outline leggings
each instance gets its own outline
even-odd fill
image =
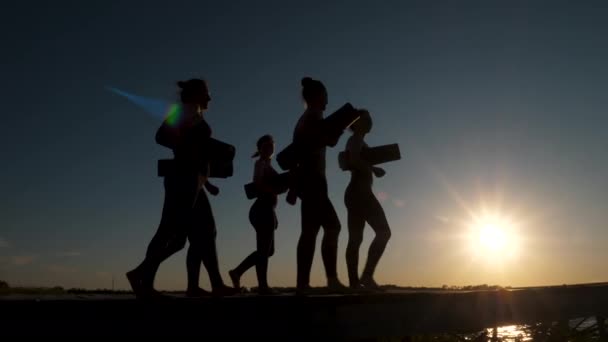
[[[204,190],[198,190],[198,177],[196,173],[180,174],[167,176],[164,181],[165,195],[161,220],[156,233],[148,246],[146,257],[138,269],[144,273],[143,283],[145,287],[151,288],[157,271],[161,263],[172,255],[184,248],[187,240],[190,244],[187,255],[188,289],[198,288],[201,260],[206,268],[213,288],[224,285],[220,274],[215,241],[216,237],[216,227],[211,207],[207,196]]]
[[[268,288],[267,278],[268,260],[275,252],[274,241],[274,232],[278,226],[278,222],[274,207],[270,201],[262,199],[257,199],[249,211],[249,219],[251,223],[256,231],[256,250],[244,259],[234,271],[240,276],[255,265],[258,281],[259,288]]]
[[[325,229],[321,249],[327,279],[337,278],[337,257],[338,241],[341,225],[336,212],[327,194],[327,185],[325,179],[316,181],[309,181],[300,186],[301,192],[301,235],[298,242],[297,251],[297,284],[298,288],[305,288],[309,286],[311,269],[314,255],[317,235],[321,227]]]
[[[370,187],[360,186],[349,184],[345,194],[345,202],[348,214],[348,223],[349,237],[346,252],[346,257],[349,280],[351,286],[357,286],[359,283],[358,268],[359,250],[363,237],[363,230],[367,222],[375,232],[375,236],[369,248],[367,260],[364,270],[362,274],[362,278],[372,279],[376,267],[380,259],[391,236],[391,232],[383,209]]]

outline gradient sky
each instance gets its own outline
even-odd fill
[[[194,77],[207,78],[213,98],[207,116],[216,137],[237,146],[234,178],[216,181],[222,193],[212,201],[218,227],[217,241],[223,275],[254,249],[255,234],[246,217],[250,206],[242,187],[251,179],[256,138],[267,133],[274,134],[279,150],[290,142],[294,125],[303,110],[299,82],[304,75],[323,80],[329,90],[329,112],[349,101],[372,112],[375,122],[368,144],[400,143],[403,160],[385,165],[387,176],[375,182],[394,234],[377,272],[378,282],[414,286],[468,285],[485,283],[517,286],[608,281],[608,142],[606,109],[608,105],[608,6],[602,1],[491,1],[401,1],[200,1],[176,2],[63,1],[15,2],[3,5],[1,71],[3,115],[0,138],[0,278],[12,284],[97,288],[110,287],[113,274],[118,288],[127,286],[123,273],[140,262],[159,222],[163,196],[162,180],[156,176],[156,161],[171,154],[153,141],[160,120],[104,87],[111,86],[139,95],[170,101],[177,99],[176,81]],[[481,206],[517,221],[518,255],[513,258],[474,258],[465,235],[469,212],[478,213]],[[299,207],[291,207],[280,198],[276,255],[270,260],[270,285],[291,286],[295,283],[295,249],[299,232]],[[339,256],[340,277],[347,282],[344,255],[347,235],[343,192],[350,176],[337,168],[337,154],[346,143],[346,134],[337,147],[328,151],[329,192],[343,224]],[[161,266],[156,287],[164,289],[185,288],[185,252],[181,252]],[[313,285],[324,285],[319,239],[313,269]],[[256,285],[253,269],[243,279],[244,285]],[[361,255],[364,260],[372,232],[368,228]],[[206,272],[202,272],[202,285],[208,286]]]

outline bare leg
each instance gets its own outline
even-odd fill
[[[248,270],[256,265],[258,258],[258,251],[256,250],[250,254],[233,270],[229,271],[229,275],[233,284],[234,288],[239,289],[241,288],[240,281],[241,276]]]
[[[136,295],[140,294],[144,295],[155,294],[153,287],[155,276],[159,267],[162,262],[178,251],[182,249],[185,245],[188,229],[189,218],[191,213],[192,200],[196,192],[192,186],[192,182],[196,179],[187,175],[177,177],[166,177],[164,181],[165,195],[162,214],[160,223],[156,233],[149,244],[144,261],[137,267],[133,270],[127,273],[127,277]]]
[[[311,199],[303,199],[301,203],[301,221],[302,229],[297,248],[297,288],[301,290],[309,289],[310,275],[316,244],[316,240],[320,227],[320,223],[317,217],[318,213],[316,211],[317,207]]]
[[[268,232],[258,232],[257,237],[257,257],[256,270],[258,281],[258,285],[261,291],[263,289],[268,289],[267,275],[268,263],[269,257],[274,254],[274,231],[272,230]],[[269,227],[273,229],[275,227]]]
[[[359,278],[358,274],[359,266],[359,251],[363,238],[363,232],[365,225],[365,220],[361,213],[353,209],[348,209],[348,227],[349,233],[348,242],[346,250],[346,258],[350,288],[359,288]]]
[[[318,215],[320,215],[322,219],[322,225],[324,229],[324,234],[322,242],[321,251],[326,273],[328,287],[333,290],[341,291],[345,289],[344,285],[339,281],[337,273],[337,255],[339,236],[341,225],[336,212],[331,202],[327,196],[321,201]]]
[[[136,295],[143,295],[143,292],[154,292],[153,287],[154,279],[160,264],[174,254],[182,249],[185,245],[186,237],[182,235],[179,236],[175,235],[171,236],[169,229],[161,223],[159,229],[149,244],[145,258],[139,266],[126,274],[132,288]]]
[[[368,205],[368,210],[369,214],[367,220],[372,229],[374,230],[376,235],[369,248],[367,261],[360,281],[369,287],[377,287],[373,277],[377,265],[382,255],[391,236],[390,228],[384,212],[376,197],[372,193]]]

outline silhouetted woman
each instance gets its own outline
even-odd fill
[[[307,108],[300,118],[294,132],[293,143],[299,146],[300,152],[299,164],[295,173],[298,195],[301,199],[301,221],[302,229],[297,248],[297,290],[305,293],[309,288],[310,274],[318,232],[323,226],[324,232],[321,249],[327,280],[327,286],[333,290],[342,290],[344,287],[338,279],[337,270],[337,259],[338,239],[341,225],[335,210],[328,196],[328,188],[326,176],[326,148],[329,138],[324,134],[323,121],[323,114],[326,108],[328,97],[326,89],[322,82],[306,77],[301,80],[302,90],[302,95]]]
[[[364,140],[365,135],[370,132],[372,125],[370,113],[362,109],[360,119],[350,127],[353,133],[346,145],[346,150],[349,169],[351,173],[351,178],[345,192],[345,203],[347,208],[349,237],[346,252],[346,257],[350,288],[356,288],[362,287],[372,289],[379,289],[373,277],[375,269],[384,251],[391,234],[390,229],[384,211],[372,190],[373,176],[382,177],[386,173],[383,169],[369,165],[361,156],[363,151],[368,147]],[[375,237],[370,246],[366,264],[359,280],[358,269],[359,250],[363,237],[363,230],[367,222],[375,232]]]
[[[268,285],[267,278],[268,260],[274,253],[274,231],[279,227],[275,210],[277,203],[277,189],[273,184],[278,174],[272,166],[272,157],[274,153],[274,142],[272,136],[268,135],[264,135],[257,142],[257,151],[253,157],[259,157],[255,163],[253,181],[257,189],[259,195],[249,211],[249,219],[256,232],[256,250],[243,260],[235,269],[230,271],[229,274],[236,289],[240,289],[240,279],[243,274],[252,267],[256,265],[256,270],[258,281],[258,294],[273,294],[274,292]]]
[[[199,287],[199,280],[201,260],[206,267],[214,294],[221,295],[233,294],[234,290],[224,284],[220,274],[215,244],[216,230],[213,214],[204,187],[212,194],[217,194],[219,190],[208,182],[209,166],[204,157],[204,148],[202,142],[211,137],[211,129],[205,120],[203,114],[211,100],[206,82],[198,78],[179,82],[181,106],[167,117],[156,133],[156,143],[173,150],[174,158],[171,172],[164,177],[165,197],[161,220],[156,233],[148,247],[145,259],[138,267],[127,273],[127,277],[137,297],[159,295],[153,288],[154,279],[160,264],[175,253],[183,249],[187,239],[189,244],[187,256],[187,268],[188,280],[187,295],[193,297],[205,295],[209,293]]]

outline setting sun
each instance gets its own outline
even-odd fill
[[[493,224],[489,224],[480,228],[478,233],[479,235],[479,241],[480,245],[486,248],[490,251],[495,251],[499,252],[503,250],[506,245],[505,236],[504,230],[500,226]]]
[[[469,225],[469,242],[472,253],[477,258],[493,263],[501,263],[509,260],[517,256],[520,247],[519,237],[514,223],[505,216],[499,213],[492,213],[484,212],[479,215],[473,217]]]

